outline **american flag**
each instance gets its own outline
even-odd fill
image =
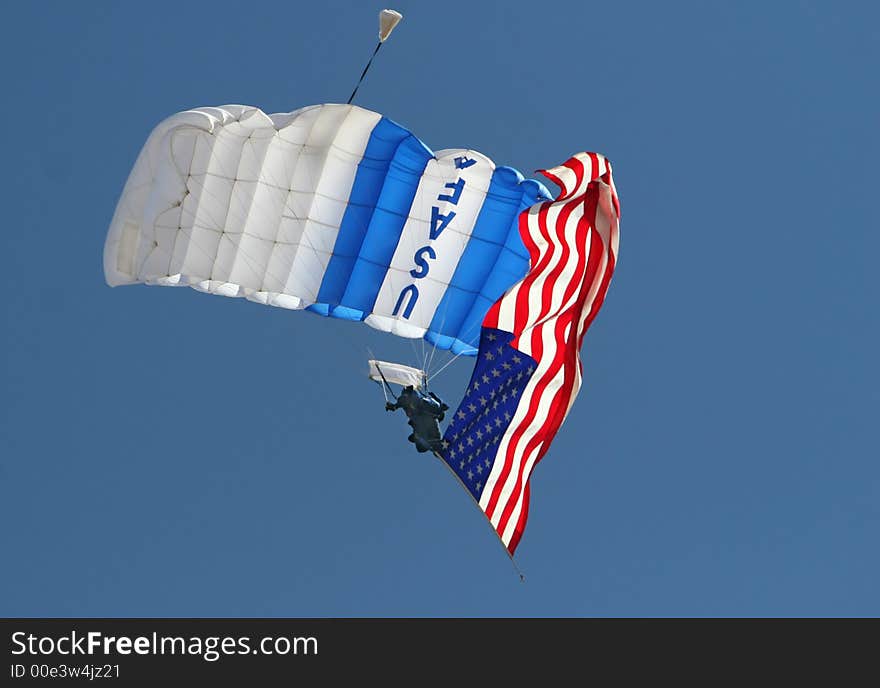
[[[601,154],[580,152],[558,167],[540,171],[562,188],[558,198],[534,205],[519,216],[519,233],[530,254],[530,271],[490,308],[484,320],[477,362],[464,397],[444,435],[442,457],[474,497],[511,555],[518,545],[526,523],[529,501],[529,477],[564,421],[581,385],[582,370],[579,352],[585,332],[601,307],[615,266],[618,247],[620,209],[610,163]]]

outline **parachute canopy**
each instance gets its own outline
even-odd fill
[[[518,231],[517,215],[538,201],[551,198],[544,186],[509,167],[498,167],[486,156],[468,149],[432,151],[405,128],[375,112],[351,105],[324,104],[273,115],[242,105],[199,108],[170,116],[151,133],[131,172],[110,225],[104,252],[105,278],[111,286],[136,283],[177,286],[355,321],[404,337],[424,337],[439,348],[474,356],[484,314],[529,268],[529,256]]]

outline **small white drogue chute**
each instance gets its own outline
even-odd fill
[[[370,379],[379,383],[398,384],[404,387],[411,386],[415,389],[420,389],[426,384],[426,374],[423,370],[402,364],[372,359],[368,361]]]
[[[393,30],[402,19],[403,17],[401,13],[391,9],[383,9],[379,14],[379,38],[380,42],[384,42],[390,35]]]

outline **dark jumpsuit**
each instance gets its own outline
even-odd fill
[[[408,423],[413,429],[413,433],[409,435],[408,440],[414,443],[420,453],[428,451],[440,452],[442,440],[439,425],[443,421],[446,409],[450,408],[431,392],[424,393],[416,390],[411,386],[407,386],[401,393],[395,403],[386,402],[386,410],[391,411],[398,409],[403,409],[409,419]]]

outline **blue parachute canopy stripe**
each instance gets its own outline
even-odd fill
[[[400,145],[405,139],[412,138],[412,134],[383,117],[372,132],[363,157],[359,165],[337,240],[318,295],[318,302],[325,305],[325,316],[329,304],[338,304],[342,302],[345,291],[362,247],[390,166]],[[356,318],[341,312],[335,316],[361,320],[362,312]],[[353,316],[357,311],[350,309]],[[312,310],[319,310],[313,305]]]

